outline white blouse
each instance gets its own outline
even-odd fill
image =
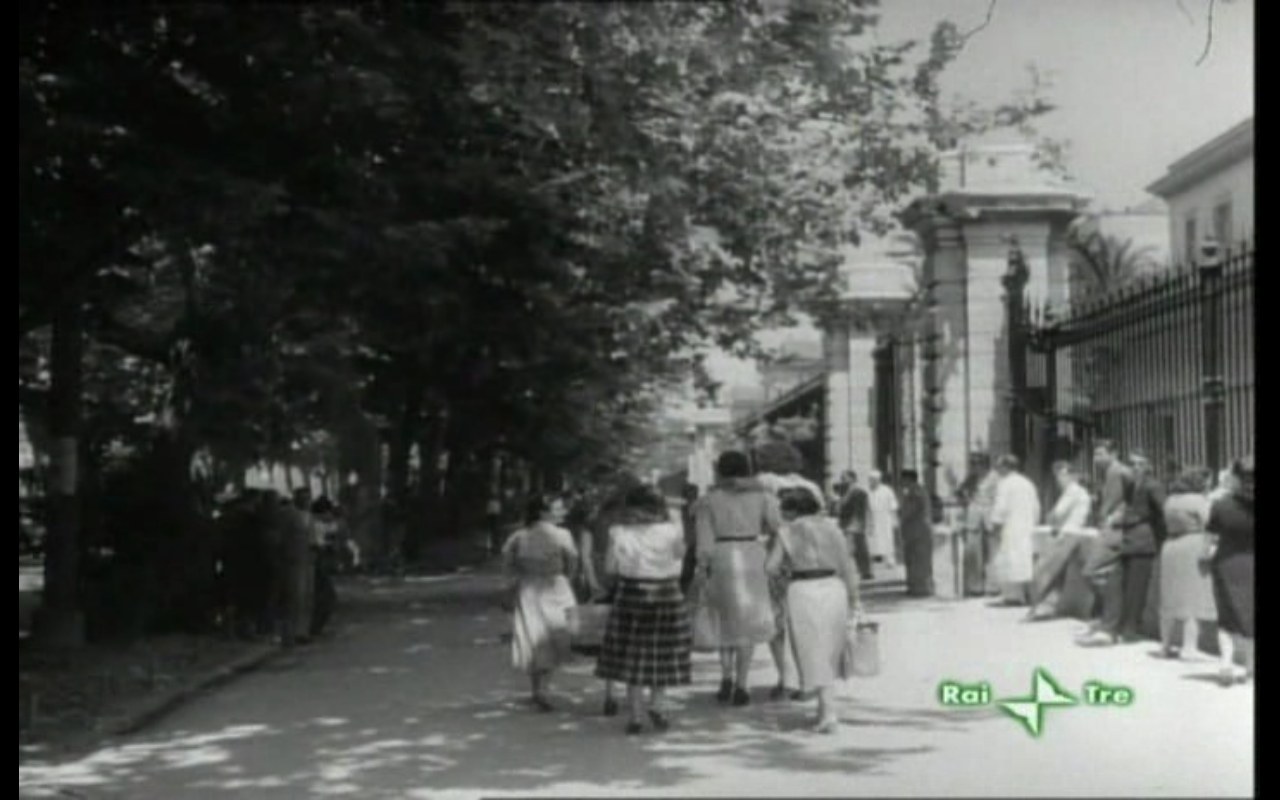
[[[609,549],[606,569],[620,577],[643,580],[664,580],[678,578],[681,574],[686,547],[684,536],[679,526],[670,522],[657,523],[616,525],[609,529]]]

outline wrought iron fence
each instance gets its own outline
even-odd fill
[[[1178,267],[1142,278],[1116,291],[1078,301],[1062,311],[1023,308],[1021,315],[1011,310],[1011,325],[1022,329],[1010,337],[1011,364],[1023,363],[1023,380],[1014,384],[1014,437],[1020,437],[1034,471],[1048,479],[1048,465],[1054,458],[1087,459],[1097,438],[1114,438],[1125,452],[1140,447],[1163,474],[1189,464],[1219,468],[1254,450],[1254,246],[1247,244],[1199,265]]]

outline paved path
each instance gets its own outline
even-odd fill
[[[293,799],[335,797],[440,800],[508,795],[681,796],[1252,796],[1254,694],[1247,688],[1223,689],[1208,680],[1214,672],[1211,661],[1172,664],[1152,659],[1150,643],[1090,652],[1070,644],[1076,621],[1020,624],[1017,611],[986,608],[984,601],[881,601],[884,676],[848,686],[840,734],[823,738],[803,730],[805,708],[761,701],[747,710],[721,710],[708,695],[717,679],[714,663],[699,655],[696,686],[681,694],[675,729],[663,737],[625,738],[619,721],[599,717],[599,686],[586,663],[574,664],[557,682],[561,711],[541,716],[524,708],[525,683],[507,668],[506,619],[493,602],[494,578],[481,575],[408,584],[373,595],[348,614],[334,640],[204,697],[145,733],[68,764],[20,767],[20,796],[179,800],[185,798]],[[998,698],[1026,694],[1035,666],[1048,668],[1070,692],[1092,679],[1134,687],[1138,701],[1128,709],[1085,707],[1051,711],[1042,737],[1033,739],[1011,719],[990,708],[964,712],[938,706],[937,683],[944,678],[990,682]],[[773,674],[762,652],[756,682],[767,687]]]

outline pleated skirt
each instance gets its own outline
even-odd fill
[[[620,578],[616,587],[613,603],[595,673],[597,677],[636,686],[659,688],[690,684],[692,679],[691,659],[692,633],[688,610],[678,578],[661,581],[645,581]]]

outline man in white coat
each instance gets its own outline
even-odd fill
[[[883,476],[880,471],[874,470],[869,473],[868,507],[869,515],[868,543],[873,559],[890,567],[896,566],[896,548],[899,525],[899,504],[896,494],[892,488],[883,483]]]
[[[1033,536],[1041,515],[1041,507],[1038,492],[1034,484],[1019,471],[1020,463],[1016,456],[1004,455],[997,461],[996,470],[1000,478],[996,491],[996,498],[991,517],[999,543],[994,566],[1001,591],[1001,602],[1006,605],[1026,605],[1029,600],[1029,590],[1033,575]]]

